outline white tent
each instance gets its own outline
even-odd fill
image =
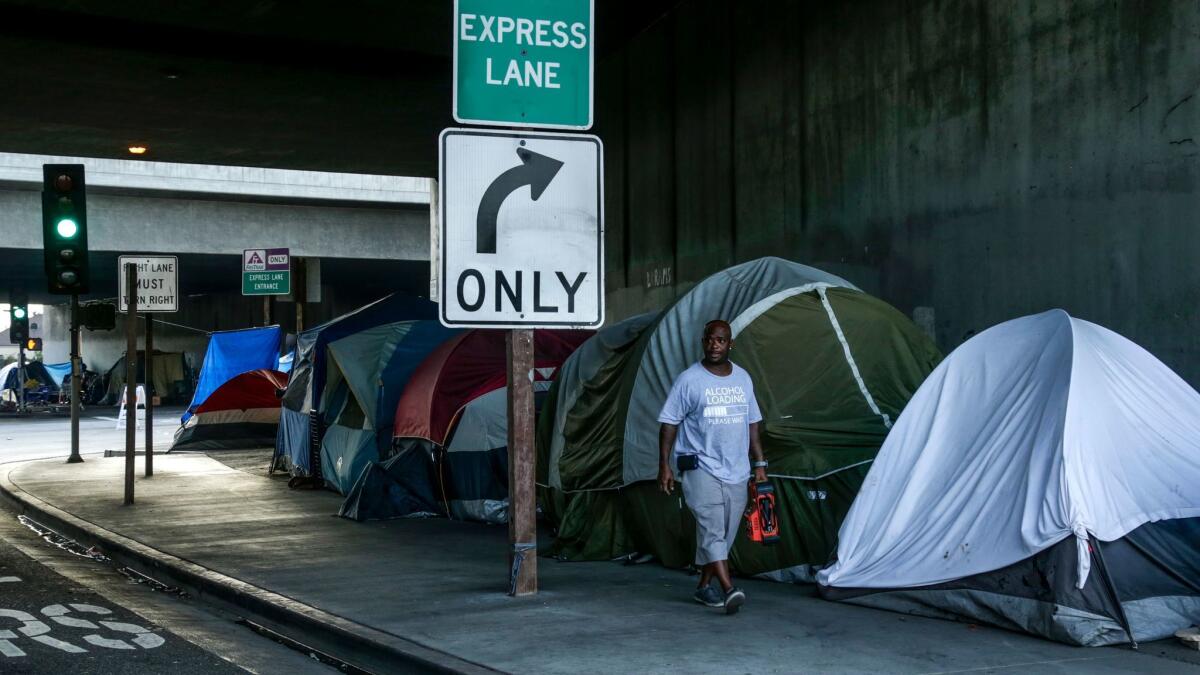
[[[953,352],[921,386],[889,434],[841,528],[836,563],[817,575],[825,597],[942,616],[950,614],[1022,629],[1081,645],[1163,637],[1200,619],[1200,448],[1200,394],[1145,350],[1113,332],[1056,310],[1007,322],[979,334]],[[1147,548],[1161,549],[1166,555],[1146,555]]]

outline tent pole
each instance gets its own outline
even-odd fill
[[[1098,562],[1107,588],[1111,594],[1117,606],[1120,620],[1129,638],[1132,649],[1138,650],[1139,646],[1132,632],[1131,626],[1119,597],[1115,583],[1103,558],[1099,540],[1092,535],[1089,540]]]

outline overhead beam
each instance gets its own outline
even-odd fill
[[[175,163],[0,152],[0,185],[41,187],[43,164],[83,164],[87,166],[89,191],[106,191],[144,194],[167,193],[174,195],[215,196],[223,199],[285,202],[318,201],[425,206],[429,204],[431,179],[418,177],[276,169],[254,167]]]

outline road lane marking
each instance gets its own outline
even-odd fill
[[[68,653],[78,654],[79,653],[87,653],[87,650],[76,646],[67,642],[59,640],[48,635],[40,635],[32,638],[33,640]]]
[[[137,649],[124,641],[119,639],[110,639],[104,638],[96,634],[91,634],[83,637],[83,640],[93,645],[110,649],[131,650]]]
[[[165,638],[140,625],[116,621],[99,621],[100,626],[88,620],[66,616],[73,611],[105,616],[113,614],[112,610],[100,606],[82,603],[69,603],[69,607],[62,604],[52,604],[42,608],[41,613],[53,622],[63,626],[95,630],[102,626],[110,631],[132,635],[133,645],[121,639],[106,638],[95,633],[83,636],[83,641],[98,647],[120,650],[153,649],[165,644]],[[49,635],[51,627],[31,614],[18,610],[0,609],[0,618],[9,618],[23,623],[16,631],[0,630],[0,656],[11,658],[23,657],[28,655],[11,641],[21,638],[19,633],[32,640],[70,654],[88,653],[88,650]]]
[[[85,619],[77,619],[69,617],[51,617],[52,621],[61,625],[75,628],[92,629],[96,629],[97,625],[94,623]]]
[[[159,635],[147,632],[133,639],[134,643],[146,650],[155,648],[165,644],[165,639]]]
[[[27,654],[9,641],[11,639],[17,639],[17,635],[11,631],[5,630],[0,630],[0,655],[11,658],[22,657]]]
[[[153,649],[165,643],[165,639],[158,635],[139,625],[119,622],[107,621],[99,621],[102,625],[114,631],[119,632],[131,633],[137,636],[132,641],[136,644],[144,649]]]
[[[112,613],[110,609],[94,605],[78,603],[71,603],[71,607],[75,609],[76,611],[103,615],[107,615]]]

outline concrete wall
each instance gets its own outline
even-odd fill
[[[946,351],[996,322],[1055,307],[1114,329],[1150,350],[1194,385],[1200,384],[1200,315],[1194,309],[1200,296],[1200,232],[1194,222],[1200,206],[1200,38],[1200,4],[1191,1],[1101,2],[1096,0],[860,2],[804,7],[797,3],[684,1],[598,67],[596,130],[605,141],[610,319],[661,306],[709,273],[735,262],[773,253],[838,273],[909,313],[921,306]]]

